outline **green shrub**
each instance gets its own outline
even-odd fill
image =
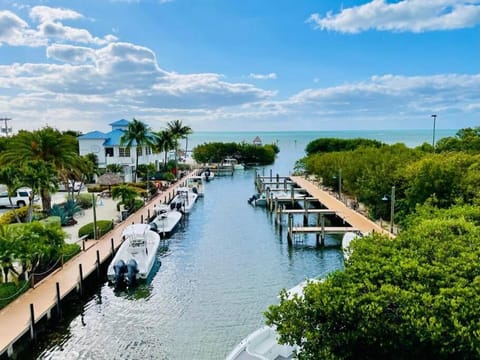
[[[143,200],[137,199],[135,199],[134,204],[134,212],[138,211],[140,209],[144,206],[144,204]]]
[[[16,221],[14,210],[10,210],[1,215],[0,218],[0,224],[4,224],[2,225],[9,224],[17,222]],[[24,206],[15,210],[17,214],[22,222],[25,222],[27,217],[28,211],[28,206]]]
[[[76,196],[75,199],[78,205],[83,209],[88,209],[92,207],[92,196],[91,194],[87,194],[83,193]]]
[[[98,233],[98,237],[100,237],[105,234],[112,229],[113,229],[113,221],[109,220],[98,220],[97,223]],[[87,239],[93,239],[94,237],[94,233],[93,222],[85,225],[80,228],[78,232],[78,237],[80,238],[87,234]]]
[[[81,251],[81,247],[77,244],[64,244],[62,247],[62,253],[64,257],[64,262],[68,261]]]
[[[57,216],[50,216],[48,217],[41,220],[41,221],[47,224],[58,224],[56,225],[61,226],[61,218]]]
[[[25,280],[21,280],[23,281],[19,281],[18,285],[12,282],[4,283],[0,283],[0,309],[1,309],[11,302],[13,301],[26,291],[30,288],[29,287]]]
[[[87,190],[89,193],[96,192],[101,192],[108,189],[108,186],[106,185],[92,184],[94,185],[89,185],[87,186]]]

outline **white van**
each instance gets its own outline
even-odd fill
[[[16,192],[11,198],[13,206],[20,207],[26,206],[29,202],[29,197],[31,193],[31,189],[29,188],[19,188]],[[11,207],[11,206],[7,191],[1,191],[0,194],[0,207]],[[34,201],[38,201],[38,198],[35,198]]]

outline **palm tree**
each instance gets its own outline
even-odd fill
[[[19,132],[16,136],[12,137],[7,144],[7,149],[3,151],[0,157],[0,165],[11,165],[19,168],[28,161],[37,161],[47,165],[51,165],[57,172],[58,176],[63,169],[77,169],[80,165],[80,158],[78,151],[77,139],[73,136],[68,134],[62,134],[57,130],[50,127],[47,127],[33,132],[23,131]],[[53,180],[49,177],[54,183],[42,183],[41,188],[39,189],[42,201],[43,210],[48,211],[51,207],[51,196],[50,191],[58,182],[58,178]]]
[[[161,131],[156,133],[157,137],[156,136],[156,141],[154,146],[154,150],[158,152],[164,152],[164,168],[166,171],[167,165],[167,160],[168,152],[173,149],[175,149],[175,143],[171,134],[168,130],[163,130]]]
[[[120,199],[122,204],[127,207],[130,212],[133,208],[134,201],[138,194],[135,190],[128,185],[126,184],[121,184],[123,185],[114,186],[112,189],[112,198],[115,199]]]
[[[185,126],[183,125],[181,120],[175,120],[168,123],[167,122],[167,127],[168,131],[173,139],[174,143],[175,151],[175,165],[177,168],[177,155],[178,151],[179,139],[183,139],[193,132],[191,128],[189,126]]]
[[[137,148],[136,153],[135,176],[134,180],[136,183],[136,171],[138,167],[139,150],[142,146],[146,146],[153,147],[155,143],[155,135],[151,132],[149,127],[143,122],[139,121],[134,118],[132,122],[130,122],[127,128],[124,133],[120,139],[120,143],[126,146],[129,150],[134,144]]]

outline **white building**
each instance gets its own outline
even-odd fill
[[[112,128],[111,132],[105,133],[98,131],[93,131],[85,134],[78,137],[79,143],[79,154],[83,156],[87,154],[92,153],[96,155],[98,159],[98,164],[99,168],[105,168],[110,164],[118,164],[122,166],[126,182],[132,181],[133,177],[132,175],[135,168],[136,156],[137,151],[139,156],[138,161],[139,165],[154,163],[157,169],[159,168],[158,163],[163,161],[163,157],[161,153],[153,153],[151,147],[137,147],[135,143],[129,148],[120,144],[120,139],[127,128],[129,124],[128,120],[122,119],[109,124]]]

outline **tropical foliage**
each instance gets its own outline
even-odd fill
[[[70,177],[78,176],[82,172],[86,171],[91,164],[83,160],[78,154],[77,138],[70,134],[63,134],[57,130],[49,127],[46,127],[32,132],[26,131],[21,131],[6,142],[6,149],[0,154],[0,165],[13,167],[17,169],[19,174],[15,177],[17,186],[29,186],[33,191],[32,196],[40,194],[42,201],[42,206],[45,211],[49,210],[51,206],[51,192],[56,190],[60,179],[62,181]]]
[[[139,121],[134,118],[132,122],[129,123],[127,128],[124,132],[120,140],[120,143],[126,145],[127,148],[131,148],[133,146],[137,146],[136,156],[135,169],[138,169],[139,148],[144,146],[149,147],[153,147],[155,143],[155,135],[151,131],[149,127],[143,122]],[[135,174],[135,182],[136,180],[136,172]]]
[[[371,235],[353,242],[351,255],[344,271],[338,271],[328,276],[324,282],[307,285],[304,296],[288,299],[286,292],[282,294],[280,304],[271,306],[266,314],[268,324],[276,325],[281,337],[281,341],[300,345],[302,349],[298,359],[375,359],[379,358],[402,359],[410,358],[431,359],[469,359],[478,358],[480,351],[480,310],[478,306],[480,295],[480,208],[469,205],[440,209],[428,204],[418,208],[417,212],[407,218],[404,229],[394,241],[378,235]]]
[[[276,155],[279,151],[277,145],[269,145],[257,146],[252,144],[240,143],[231,143],[213,142],[196,146],[193,150],[193,158],[199,163],[220,163],[226,158],[236,158],[240,163],[265,165],[273,163]]]

